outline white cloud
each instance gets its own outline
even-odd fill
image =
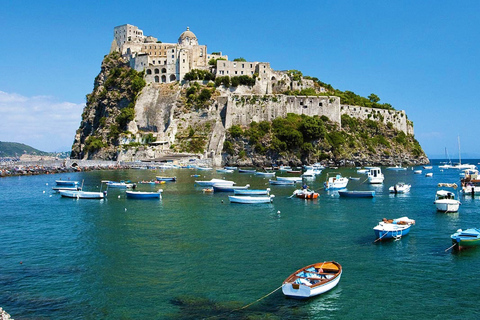
[[[47,96],[39,96],[27,97],[14,93],[8,93],[0,91],[0,140],[7,142],[18,142],[26,144],[43,151],[65,151],[69,150],[73,142],[76,131],[79,127],[84,106],[84,104],[77,104],[69,102],[61,102],[53,97]]]

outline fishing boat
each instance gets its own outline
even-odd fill
[[[350,190],[352,191],[346,190],[339,190],[338,192],[341,197],[358,198],[373,198],[375,195],[375,191],[369,191],[371,190],[366,191],[362,191]]]
[[[325,190],[334,190],[345,189],[347,186],[349,179],[345,177],[342,177],[341,174],[337,173],[328,173],[326,182],[324,184]]]
[[[64,180],[55,180],[57,186],[66,186],[73,187],[79,184],[79,182],[78,181]]]
[[[452,243],[459,250],[480,245],[480,229],[476,228],[470,228],[465,230],[459,229],[455,233],[451,235]]]
[[[403,236],[408,234],[411,226],[415,224],[415,220],[411,219],[407,217],[401,217],[401,218],[389,220],[385,218],[381,221],[373,229],[375,233],[377,240],[395,239],[399,239]]]
[[[232,169],[228,169],[225,168],[221,169],[216,169],[216,172],[221,173],[232,173],[235,171]]]
[[[124,181],[117,182],[113,181],[107,181],[106,184],[108,187],[113,188],[135,188],[136,186],[136,184]]]
[[[234,191],[234,195],[269,195],[269,192],[272,190],[269,188],[265,189],[235,189]]]
[[[410,184],[406,184],[402,182],[399,182],[393,186],[390,187],[389,190],[390,193],[396,193],[394,194],[401,193],[406,193],[410,191],[411,187],[411,185]]]
[[[268,203],[272,202],[274,197],[276,197],[274,195],[264,196],[247,196],[241,195],[243,196],[239,196],[233,195],[235,196],[228,196],[231,203],[251,204]]]
[[[244,186],[238,186],[222,184],[214,184],[213,186],[214,192],[234,192],[234,190],[245,190],[249,188],[251,186],[248,184]]]
[[[304,299],[319,295],[332,289],[339,283],[342,273],[342,268],[340,264],[334,261],[329,261],[325,262],[320,262],[301,268],[289,276],[282,284],[282,292],[288,297],[300,299]]]
[[[302,182],[302,177],[283,177],[277,176],[277,181],[292,181],[296,183],[298,183]]]
[[[195,180],[195,184],[199,185],[200,186],[208,186],[212,187],[215,184],[220,185],[218,184],[229,185],[234,185],[235,183],[236,182],[220,179],[215,179],[215,178],[208,181],[199,181]]]
[[[176,177],[175,176],[173,177],[157,176],[156,175],[156,180],[159,181],[176,181]]]
[[[460,201],[455,198],[455,193],[449,190],[439,189],[438,191],[437,189],[434,203],[436,206],[437,211],[446,212],[457,212],[459,208]],[[457,189],[457,185],[454,183],[439,183],[436,188],[450,188]]]
[[[319,195],[319,194],[313,191],[314,190],[304,189],[298,189],[293,192],[292,196],[296,196],[297,198],[306,199],[317,199]]]
[[[255,175],[263,177],[275,177],[275,174],[277,173],[273,172],[256,172]]]
[[[160,189],[156,192],[152,192],[136,191],[126,191],[126,196],[127,198],[136,199],[161,199],[161,194],[163,191],[164,190]]]
[[[94,192],[80,191],[60,190],[59,192],[62,197],[72,198],[79,199],[102,199],[106,196],[106,191],[102,192]]]
[[[371,184],[382,184],[384,180],[384,176],[380,168],[378,167],[373,167],[369,169],[368,176],[368,182]]]
[[[272,185],[286,185],[291,186],[295,185],[295,181],[285,180],[275,180],[269,179],[269,183]]]

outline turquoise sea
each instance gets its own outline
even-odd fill
[[[450,235],[460,228],[480,227],[480,198],[464,197],[458,213],[437,213],[433,203],[437,182],[459,182],[459,170],[441,170],[435,164],[433,170],[424,170],[419,176],[411,170],[395,172],[383,169],[386,181],[380,186],[371,186],[363,182],[366,176],[358,174],[354,168],[337,170],[345,176],[359,176],[361,180],[348,182],[351,190],[376,190],[375,199],[344,199],[321,189],[329,168],[308,185],[321,193],[319,199],[311,201],[289,198],[295,187],[270,186],[275,197],[273,204],[253,205],[230,204],[226,193],[206,194],[194,184],[195,179],[225,178],[236,181],[237,185],[251,184],[251,188],[267,188],[268,180],[249,174],[230,174],[182,169],[156,170],[100,171],[0,178],[0,305],[15,319],[315,319],[480,319],[478,296],[480,288],[480,248],[459,252],[445,251],[451,244]],[[333,259],[344,267],[340,284],[328,293],[306,301],[286,299],[280,289],[246,309],[234,311],[276,290],[288,275],[305,265]],[[162,200],[127,200],[123,190],[109,189],[106,201],[64,199],[51,191],[56,179],[84,180],[84,190],[99,190],[102,180],[151,180],[157,175],[176,176],[178,181],[156,186],[139,185],[138,190],[164,189]],[[397,218],[403,216],[417,220],[409,235],[398,241],[376,242],[373,227],[383,218]],[[390,195],[387,188],[400,181],[412,184],[411,193],[403,195]],[[425,172],[433,172],[433,178],[425,177]],[[190,177],[194,173],[202,174],[200,178]]]

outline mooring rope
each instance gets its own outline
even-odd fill
[[[382,236],[374,241],[374,243],[380,240],[389,233],[387,232],[385,232]]]
[[[446,252],[451,249],[457,245],[457,243],[454,244],[445,250],[445,252]]]
[[[211,319],[224,316],[224,315],[228,314],[245,309],[258,302],[264,299],[277,291],[282,288],[283,284],[282,285],[275,289],[269,293],[254,301],[242,307],[236,309],[230,310],[232,311],[227,312],[217,315],[206,318],[203,319]]]

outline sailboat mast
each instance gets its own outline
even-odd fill
[[[461,152],[460,149],[461,151],[460,146],[460,139],[458,135],[458,141],[459,155],[459,165],[461,165]]]

